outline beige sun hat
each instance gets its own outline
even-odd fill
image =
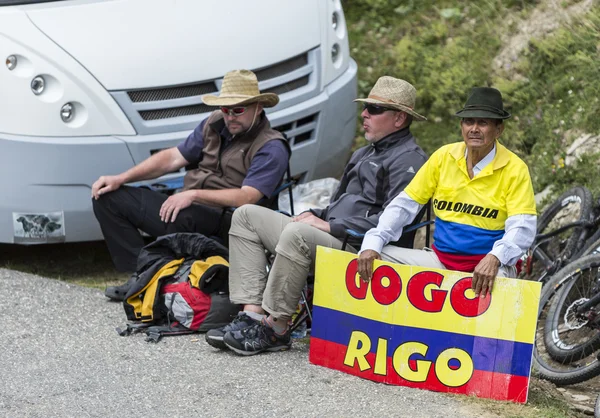
[[[413,110],[415,106],[416,98],[416,88],[408,82],[404,80],[388,76],[382,76],[377,81],[375,85],[370,92],[368,98],[353,100],[356,102],[364,102],[382,106],[398,110],[403,111],[413,116],[415,120],[420,121],[428,120]]]
[[[261,94],[258,87],[258,81],[256,76],[252,71],[246,70],[234,70],[225,74],[220,92],[218,96],[212,95],[206,95],[202,96],[203,102],[210,106],[241,106],[259,102],[265,107],[274,107],[279,101],[279,96],[273,93],[265,93]]]

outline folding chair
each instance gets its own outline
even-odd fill
[[[430,237],[431,225],[435,223],[431,218],[431,201],[423,209],[416,220],[422,219],[424,210],[426,219],[427,220],[420,222],[415,221],[404,229],[402,236],[398,241],[389,244],[395,245],[407,248],[412,248],[416,231],[422,227],[426,227],[426,247],[430,246]],[[296,315],[290,327],[291,333],[306,321],[312,322],[312,294],[309,287],[314,283],[314,276],[312,275],[307,278],[307,284],[302,291],[300,302],[301,309]],[[361,233],[347,228],[345,237],[342,246],[342,250],[346,249],[347,245],[353,244],[359,247],[366,233]]]

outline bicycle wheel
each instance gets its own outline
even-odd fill
[[[545,327],[553,332],[545,335],[546,350],[553,359],[562,363],[572,363],[590,355],[600,347],[600,324],[596,319],[600,320],[600,316],[597,309],[593,308],[581,313],[576,313],[575,308],[588,300],[600,291],[600,262],[588,262],[587,258],[581,263],[573,263],[581,266],[579,271],[562,288],[556,295],[547,317]]]
[[[577,186],[565,192],[543,212],[539,219],[538,226],[538,233],[548,233],[566,224],[582,220],[587,220],[591,219],[593,205],[593,201],[591,193],[587,188],[581,186]],[[547,243],[541,244],[546,246],[545,250],[547,255],[554,259],[562,256],[568,259],[582,246],[589,232],[588,228],[582,227],[576,227],[565,231],[555,237]]]
[[[585,187],[578,186],[569,190],[564,193],[544,211],[538,219],[537,234],[545,234],[551,232],[565,225],[578,221],[592,219],[593,204],[591,192]],[[582,247],[589,232],[589,228],[581,227],[576,227],[568,229],[540,244],[539,248],[552,260],[568,260]],[[547,275],[539,260],[533,259],[528,275],[531,279],[538,280]]]
[[[533,355],[535,371],[539,376],[560,386],[582,382],[600,374],[600,362],[595,351],[600,345],[600,332],[591,320],[573,323],[572,315],[567,317],[571,322],[559,321],[568,313],[572,313],[573,303],[572,299],[578,292],[589,293],[592,289],[582,292],[580,285],[586,282],[585,278],[596,278],[600,268],[600,254],[593,254],[569,264],[556,274],[544,286],[542,293],[538,315],[537,328]]]

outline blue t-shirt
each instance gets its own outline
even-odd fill
[[[288,165],[288,151],[284,144],[278,140],[273,140],[268,142],[259,149],[252,159],[251,164],[242,185],[252,187],[260,191],[263,195],[267,197],[271,196],[282,179]],[[203,155],[202,151],[204,143],[202,134],[206,119],[200,123],[188,137],[177,146],[178,149],[189,164],[197,165],[202,159]],[[229,146],[233,140],[231,134],[225,126],[219,134],[221,138],[222,147],[221,152]]]

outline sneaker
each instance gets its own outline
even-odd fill
[[[219,328],[213,329],[208,331],[205,336],[206,342],[210,345],[216,348],[223,349],[227,349],[227,348],[223,341],[224,336],[227,332],[232,331],[237,331],[250,326],[254,324],[259,322],[249,316],[243,312],[239,312],[237,316],[233,320],[231,323]]]
[[[261,322],[257,322],[250,327],[239,330],[226,333],[223,339],[224,344],[230,349],[236,353],[242,355],[254,355],[263,352],[272,352],[288,350],[291,346],[290,332],[289,330],[283,335],[276,334],[274,330]]]

